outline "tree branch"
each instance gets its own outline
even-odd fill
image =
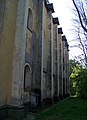
[[[83,29],[87,32],[87,30],[85,26],[83,24],[80,13],[76,4],[74,0],[72,0],[75,7],[77,11],[80,22],[81,25]]]

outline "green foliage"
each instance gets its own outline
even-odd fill
[[[70,70],[70,77],[72,73],[76,66],[80,65],[80,63],[74,59],[70,59],[69,62],[69,64],[70,68],[69,66]],[[73,85],[73,82],[71,78],[70,79],[71,83],[70,81],[70,93],[71,95],[75,95],[76,93],[76,87],[74,87],[75,82]]]
[[[70,74],[71,74],[75,66],[76,67],[78,65],[80,65],[80,63],[74,59],[70,59],[69,62],[70,70]]]
[[[80,97],[87,98],[87,69],[86,68],[82,68],[82,66],[78,65],[73,69],[72,75],[71,73],[70,79],[72,80],[73,86],[72,86],[76,92],[76,95]]]

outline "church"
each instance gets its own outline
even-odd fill
[[[24,119],[25,115],[25,105],[28,104],[32,107],[37,106],[43,103],[48,101],[51,103],[55,102],[53,101],[58,101],[66,98],[69,97],[70,86],[69,75],[69,46],[66,38],[64,34],[63,33],[62,28],[59,27],[59,19],[56,17],[55,19],[52,15],[55,11],[53,5],[53,3],[49,3],[49,1],[45,0],[0,0],[0,120],[4,120],[8,118],[14,120],[20,120]]]

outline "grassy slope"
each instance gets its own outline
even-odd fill
[[[60,102],[56,105],[52,107],[48,111],[40,113],[37,117],[36,120],[87,120],[87,100],[82,99],[78,98],[71,98]]]

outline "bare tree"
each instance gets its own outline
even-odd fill
[[[75,8],[74,12],[75,16],[75,19],[72,21],[76,24],[74,34],[75,32],[75,41],[77,41],[77,44],[75,45],[73,45],[73,47],[77,47],[82,51],[81,55],[78,56],[78,57],[81,61],[81,62],[85,64],[86,68],[87,66],[87,0],[72,0],[73,4]]]
[[[86,4],[87,6],[87,1],[83,0],[85,1],[79,0],[77,0],[77,4],[75,1],[76,0],[72,0],[78,14],[78,15],[80,22],[81,25],[85,32],[87,32],[87,15],[86,17],[87,13],[85,12],[87,12],[86,7],[87,7]],[[85,5],[82,3],[85,2]]]

